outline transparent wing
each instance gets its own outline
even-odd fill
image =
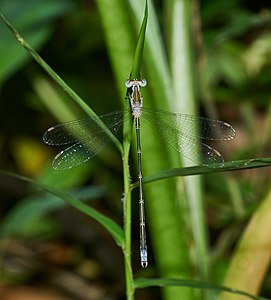
[[[71,168],[82,164],[92,158],[100,152],[104,148],[105,148],[110,141],[110,138],[106,135],[101,135],[101,133],[91,138],[93,139],[88,139],[77,142],[73,144],[69,147],[63,150],[55,156],[52,165],[54,170],[66,170]]]
[[[215,149],[197,139],[192,136],[185,134],[177,129],[173,129],[166,126],[161,126],[156,123],[163,138],[163,139],[177,151],[190,160],[197,163],[201,163],[205,165],[216,164],[223,166],[224,164],[224,159],[222,155]]]
[[[215,120],[183,114],[178,114],[160,110],[152,110],[144,109],[142,116],[156,125],[161,133],[163,139],[177,151],[192,161],[208,165],[213,164],[224,165],[224,160],[221,154],[216,150],[201,141],[201,139],[212,140],[229,140],[233,138],[235,134],[235,131],[232,126],[222,121]]]
[[[92,134],[97,134],[101,133],[105,131],[100,125],[98,125],[101,120],[113,133],[118,130],[122,123],[124,115],[127,115],[128,112],[119,110],[103,115],[99,117],[95,116],[82,119],[70,121],[65,123],[56,125],[50,128],[45,132],[43,136],[43,140],[46,144],[51,145],[62,145],[74,143],[80,140],[84,140],[88,138]]]
[[[216,120],[184,114],[176,113],[160,110],[154,110],[143,108],[143,116],[147,119],[151,119],[155,121],[153,122],[166,124],[169,128],[178,128],[178,130],[184,134],[189,134],[189,136],[197,138],[199,137],[206,140],[229,140],[233,139],[235,135],[235,131],[233,127],[229,124],[220,120]]]
[[[50,128],[46,131],[43,137],[44,142],[49,145],[66,145],[70,144],[72,145],[62,151],[54,158],[53,167],[56,170],[65,170],[79,165],[89,160],[101,151],[111,140],[105,129],[98,124],[98,117],[91,117],[83,119],[72,121],[57,125]],[[127,111],[117,111],[101,116],[100,119],[113,134],[117,133],[123,122],[129,118],[131,114]]]

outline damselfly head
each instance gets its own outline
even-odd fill
[[[125,81],[125,85],[128,89],[129,88],[136,86],[145,87],[147,85],[147,81],[144,79],[130,79]]]

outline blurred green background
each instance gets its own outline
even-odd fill
[[[0,174],[0,242],[1,252],[0,299],[29,299],[30,295],[38,295],[36,299],[96,299],[125,299],[123,262],[121,252],[101,226],[52,197],[14,178]],[[199,23],[192,24],[202,32],[192,37],[194,45],[194,57],[197,67],[197,94],[201,115],[225,120],[235,127],[237,134],[235,140],[223,145],[222,155],[228,160],[271,156],[271,14],[269,1],[221,1],[203,0],[193,2],[193,9],[197,10]],[[0,82],[1,86],[0,133],[0,168],[30,177],[48,185],[69,191],[122,225],[122,168],[120,156],[112,144],[99,156],[82,166],[65,172],[54,172],[51,168],[52,159],[60,150],[45,145],[42,140],[43,132],[52,125],[82,116],[81,112],[56,84],[41,69],[1,23],[0,28]],[[0,0],[0,11],[11,22],[24,38],[66,82],[84,99],[97,114],[103,114],[122,107],[124,98],[118,91],[110,63],[100,18],[95,1],[53,0]],[[211,251],[211,279],[217,283],[222,283],[234,248],[246,224],[270,189],[270,168],[224,174],[212,174],[204,177],[205,212]],[[166,0],[153,1],[166,50],[168,17]],[[160,299],[160,289],[146,289],[138,292],[138,299]],[[262,296],[271,297],[271,272],[267,270],[263,280]],[[137,221],[133,225],[133,252],[137,254]],[[159,273],[154,263],[143,275],[157,277]],[[134,270],[137,275],[143,274],[137,256],[134,255]],[[137,220],[137,196],[135,192],[133,204],[133,220]],[[136,161],[131,158],[132,175],[136,178]],[[123,82],[130,76],[127,68]]]

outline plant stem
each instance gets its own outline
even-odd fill
[[[131,300],[134,299],[134,290],[133,277],[131,259],[131,193],[130,182],[129,177],[130,179],[129,164],[129,159],[130,141],[124,140],[124,150],[122,158],[123,160],[123,168],[124,190],[124,201],[123,205],[124,227],[124,247],[123,251],[124,255],[125,272],[126,288],[126,293],[127,299]]]

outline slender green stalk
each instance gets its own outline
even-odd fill
[[[129,168],[129,162],[128,164],[129,156],[129,150],[125,148],[123,159],[123,166],[124,188],[124,235],[125,239],[123,252],[124,252],[125,265],[126,287],[126,293],[127,299],[132,300],[134,296],[134,292],[133,275],[131,261],[131,226],[132,222],[131,205],[131,196]]]
[[[133,61],[131,58],[131,53],[135,51],[130,51],[134,46],[134,41],[131,24],[126,10],[128,10],[123,1],[99,0],[97,4],[101,16],[109,52],[113,67],[115,76],[121,84],[118,89],[122,92],[124,85],[124,80],[128,77],[122,74],[130,69],[131,60],[133,62],[132,70],[130,74],[130,78],[139,78],[144,45],[145,33],[147,22],[148,11],[146,2],[145,16],[142,24],[139,36],[137,40],[135,55]],[[126,293],[127,299],[132,300],[134,297],[133,277],[131,261],[131,190],[130,183],[129,160],[129,155],[131,140],[132,121],[128,122],[125,122],[123,130],[123,153],[122,157],[123,163],[124,193],[124,226],[125,238],[124,255],[126,286]],[[124,106],[129,107],[128,99]],[[129,65],[127,68],[128,62],[129,60]]]
[[[123,134],[124,138],[123,145],[123,149],[124,149],[122,158],[123,162],[123,169],[124,191],[123,217],[124,221],[124,231],[125,245],[124,249],[125,265],[126,289],[127,300],[132,300],[134,296],[133,277],[131,258],[131,229],[132,221],[131,198],[131,191],[130,176],[129,161],[129,157],[131,141],[131,132],[132,122],[130,121],[123,129]]]
[[[126,295],[128,300],[134,299],[133,274],[132,270],[131,253],[131,232],[132,220],[131,197],[131,189],[130,176],[129,161],[129,157],[131,141],[131,135],[132,123],[130,120],[125,127],[124,125],[123,132],[123,138],[124,136],[123,145],[123,149],[124,149],[122,158],[123,162],[123,169],[124,191],[123,209],[124,231],[124,237],[125,241],[124,254],[126,285]]]

